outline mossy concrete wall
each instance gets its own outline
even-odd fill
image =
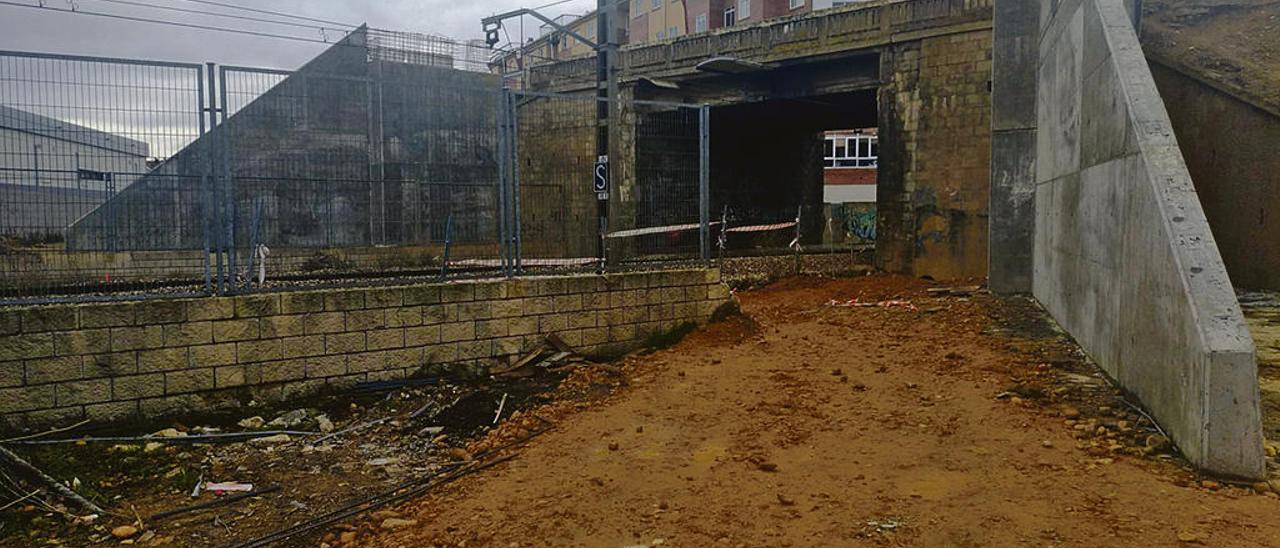
[[[233,297],[45,306],[0,311],[0,429],[15,431],[88,418],[97,421],[146,419],[234,409],[253,400],[263,403],[281,402],[370,381],[400,379],[436,373],[451,366],[489,366],[534,348],[553,332],[585,354],[606,354],[638,348],[649,337],[689,323],[703,323],[731,297],[717,269],[618,274],[543,277],[379,288],[302,291]]]

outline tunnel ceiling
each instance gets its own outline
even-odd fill
[[[877,126],[877,93],[873,90],[859,91],[797,98],[777,99],[717,107],[712,110],[715,133],[726,132],[738,133],[744,130],[754,133],[771,128],[808,132],[873,127]]]

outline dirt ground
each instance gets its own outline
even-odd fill
[[[1181,65],[1192,73],[1219,83],[1273,112],[1280,112],[1280,3],[1273,0],[1145,0],[1143,45],[1148,54]]]
[[[327,533],[324,543],[369,546],[710,546],[822,546],[845,545],[942,546],[1271,546],[1280,545],[1280,503],[1265,485],[1245,487],[1195,476],[1151,427],[1029,303],[999,301],[981,293],[969,297],[931,295],[925,282],[900,277],[873,276],[842,280],[793,279],[740,295],[745,315],[701,330],[671,349],[627,358],[621,365],[628,385],[602,401],[546,410],[556,427],[525,446],[513,459],[434,491],[425,497]],[[829,306],[830,300],[866,302],[900,299],[911,302],[872,308]]]
[[[1255,343],[1259,370],[1260,392],[1262,400],[1265,433],[1268,439],[1280,441],[1280,293],[1248,293],[1240,297],[1242,307]]]

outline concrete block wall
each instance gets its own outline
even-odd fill
[[[1255,350],[1221,258],[1123,0],[1042,0],[1038,67],[1034,278],[1033,294],[1103,369],[1139,399],[1191,461],[1208,472],[1253,479],[1265,476]]]
[[[97,421],[144,419],[234,409],[250,401],[280,402],[369,381],[400,379],[459,365],[484,366],[529,351],[555,332],[586,355],[637,349],[652,334],[665,333],[685,323],[703,323],[731,297],[717,269],[618,274],[544,277],[380,288],[303,291],[233,297],[98,304],[58,305],[4,310],[0,315],[0,430],[17,431],[87,418]]]

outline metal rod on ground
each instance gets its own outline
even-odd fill
[[[0,444],[8,443],[12,443],[41,438],[46,436],[69,431],[89,423],[91,421],[87,419],[67,427],[59,428],[43,432],[4,440],[0,440]]]
[[[5,465],[20,474],[26,476],[33,481],[37,481],[43,484],[54,493],[74,503],[90,513],[97,514],[106,514],[105,510],[81,496],[41,471],[24,460],[19,456],[6,448],[0,446],[0,460],[3,460]]]
[[[392,418],[389,417],[377,420],[350,427],[346,429],[329,434],[311,442],[312,446],[318,445],[323,442],[338,436],[353,432],[381,424],[390,420]]]
[[[0,507],[0,512],[17,505],[37,495],[41,491],[36,490],[11,502]]]
[[[517,454],[511,454],[481,463],[477,463],[482,459],[506,449],[521,445],[554,428],[546,419],[533,415],[548,426],[516,440],[485,451],[475,456],[475,460],[464,463],[451,463],[444,466],[455,466],[461,464],[471,464],[471,466],[433,473],[423,478],[406,481],[388,491],[353,501],[343,507],[317,518],[239,545],[238,548],[253,548],[271,545],[300,534],[305,533],[362,513],[374,511],[378,508],[423,494],[434,488],[462,477],[491,467],[514,458]]]
[[[302,436],[316,436],[317,432],[291,431],[271,431],[209,434],[171,437],[149,436],[125,437],[87,437],[68,439],[46,440],[34,440],[7,442],[12,445],[60,445],[86,443],[143,443],[150,442],[174,444],[189,443],[232,443],[254,439],[281,435]]]
[[[148,517],[147,521],[152,522],[161,520],[184,514],[232,504],[236,502],[250,498],[257,497],[273,493],[281,490],[281,487],[277,485],[255,492],[243,493],[225,497],[215,500],[154,514]]]

